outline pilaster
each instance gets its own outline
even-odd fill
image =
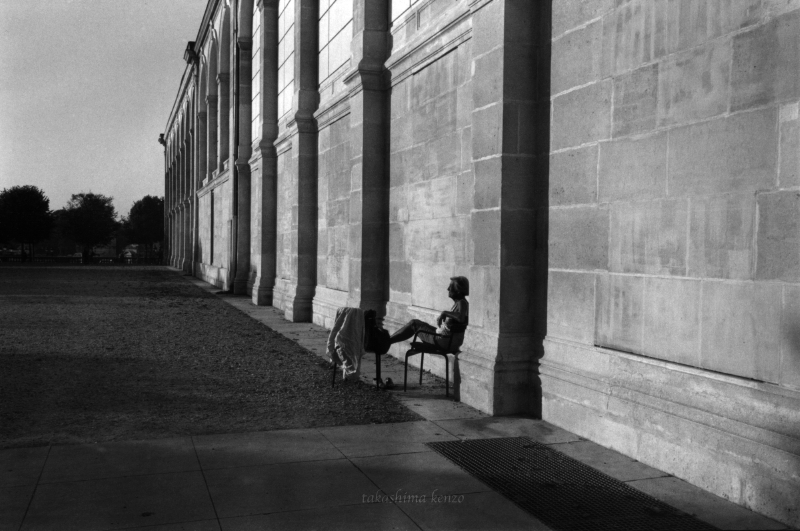
[[[354,11],[355,34],[351,45],[353,70],[347,74],[345,81],[350,94],[350,136],[352,188],[350,198],[350,235],[360,240],[360,245],[350,249],[348,306],[375,309],[382,318],[388,297],[388,230],[389,208],[388,150],[386,134],[388,129],[387,73],[384,64],[389,55],[388,40],[389,2],[367,0],[355,0]]]
[[[250,276],[251,264],[251,171],[249,161],[251,154],[252,109],[252,93],[251,89],[252,75],[252,43],[240,35],[238,44],[239,48],[238,59],[238,100],[239,104],[238,117],[238,143],[235,163],[238,181],[237,190],[237,217],[236,228],[237,232],[236,265],[233,288],[235,294],[251,294]]]
[[[222,72],[217,74],[218,108],[219,115],[217,127],[218,135],[217,139],[218,141],[217,146],[218,154],[216,167],[221,174],[224,170],[224,166],[230,155],[229,147],[230,117],[230,74],[227,72]]]
[[[200,101],[198,97],[195,101],[195,108],[197,113],[195,118],[196,130],[194,136],[194,159],[195,163],[193,175],[193,188],[191,197],[193,208],[193,229],[192,262],[191,267],[193,276],[198,275],[197,266],[202,258],[200,255],[200,215],[199,200],[197,192],[202,186],[203,180],[206,174],[206,134],[207,114],[205,110],[205,101]]]
[[[261,72],[262,124],[259,143],[255,147],[251,162],[252,217],[251,234],[260,234],[260,238],[253,238],[251,250],[251,261],[256,272],[251,289],[253,303],[257,305],[272,305],[276,274],[277,216],[277,155],[274,143],[278,134],[278,111],[277,107],[278,87],[278,0],[264,0],[261,4],[261,55],[262,59]]]
[[[179,246],[177,234],[177,211],[176,207],[177,203],[177,185],[178,157],[174,155],[174,145],[173,148],[173,159],[170,171],[170,194],[171,198],[169,207],[170,215],[170,236],[171,244],[170,249],[169,264],[174,267],[176,266],[178,249]]]
[[[192,175],[194,167],[194,153],[192,141],[193,133],[191,123],[191,102],[187,107],[185,147],[184,196],[183,200],[184,206],[184,218],[183,222],[184,232],[184,237],[182,242],[183,248],[183,258],[181,268],[186,273],[191,273],[193,258],[192,248],[193,232],[193,212],[191,196],[193,195],[193,182]]]
[[[545,333],[547,274],[547,224],[549,128],[549,51],[550,3],[525,0],[496,0],[489,2],[473,2],[473,59],[472,163],[476,194],[471,217],[474,262],[470,278],[483,302],[497,318],[484,332],[479,348],[471,349],[460,358],[462,400],[494,414],[540,414],[540,390],[536,374]]]
[[[161,265],[163,265],[165,258],[168,258],[170,246],[169,229],[169,218],[168,214],[169,210],[169,174],[165,167],[164,179],[164,188],[165,192],[164,199],[164,214],[163,218],[164,224],[164,231],[161,251],[162,253]],[[166,167],[166,145],[165,147],[165,165]]]
[[[317,248],[317,145],[318,129],[314,114],[319,104],[318,81],[318,22],[319,0],[295,0],[295,102],[292,147],[293,164],[297,186],[297,253],[294,279],[288,283],[287,292],[283,294],[283,308],[287,319],[294,322],[307,322],[312,320],[312,305],[316,284]]]
[[[210,95],[206,96],[207,118],[207,151],[206,164],[207,172],[206,176],[210,181],[213,177],[213,174],[217,168],[217,150],[218,134],[217,127],[218,117],[217,115],[218,101],[217,95]]]
[[[178,237],[176,241],[176,267],[183,270],[186,258],[185,254],[186,250],[185,246],[186,232],[185,224],[186,220],[184,203],[186,195],[186,185],[187,163],[188,159],[187,152],[187,141],[185,136],[180,137],[180,147],[177,170],[177,183],[176,206],[178,209]],[[179,131],[184,132],[183,126],[181,126]]]

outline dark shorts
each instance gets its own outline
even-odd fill
[[[418,333],[417,338],[418,340],[428,344],[435,345],[439,348],[451,352],[456,352],[463,343],[464,333],[456,334],[452,337],[452,341],[449,337],[435,337],[436,327],[420,321],[418,324],[419,330],[425,330]]]

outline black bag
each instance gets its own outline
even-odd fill
[[[377,313],[373,310],[368,310],[364,312],[365,324],[365,334],[366,336],[365,351],[372,352],[381,355],[386,354],[391,346],[390,341],[390,336],[389,332],[380,327],[377,322]]]

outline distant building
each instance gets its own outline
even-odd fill
[[[288,319],[330,325],[338,306],[376,308],[391,331],[413,316],[430,321],[449,305],[445,290],[450,276],[466,275],[472,282],[470,325],[455,374],[460,400],[491,414],[530,413],[794,526],[800,526],[800,18],[800,4],[783,0],[612,1],[608,0],[210,0],[196,38],[184,52],[188,63],[165,134],[168,262],[224,289],[251,295],[254,304],[281,307]]]
[[[108,244],[104,245],[95,246],[92,250],[92,255],[97,257],[110,258],[115,258],[118,254],[116,242],[116,238],[113,238]]]

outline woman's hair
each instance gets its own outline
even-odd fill
[[[450,277],[451,282],[454,284],[460,295],[465,296],[469,296],[469,282],[467,278],[463,276]]]

